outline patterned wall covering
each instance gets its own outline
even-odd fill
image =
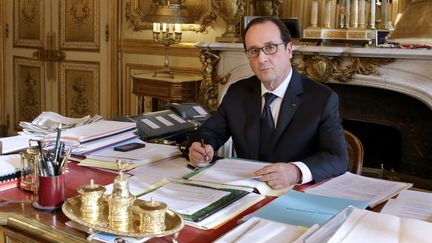
[[[14,27],[14,46],[31,47],[43,47],[44,31],[44,10],[43,1],[33,0],[21,0],[17,1],[13,1],[14,5],[14,20],[16,24]]]
[[[62,94],[60,98],[61,106],[61,112],[69,117],[82,117],[89,114],[93,115],[99,113],[99,63],[86,63],[62,62],[60,70],[60,88]]]
[[[40,80],[44,80],[44,70],[45,66],[43,62],[26,58],[14,57],[14,80],[17,80],[14,84],[15,116],[18,121],[32,121],[45,107],[44,99],[41,97],[45,97],[45,84]]]
[[[60,18],[61,30],[60,34],[61,46],[62,49],[79,49],[98,50],[100,45],[99,40],[99,0],[68,0],[64,1],[60,1]]]

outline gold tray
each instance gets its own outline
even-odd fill
[[[113,234],[121,236],[138,237],[159,237],[176,234],[178,232],[184,227],[184,223],[182,218],[178,214],[171,210],[167,209],[165,217],[165,223],[166,227],[164,231],[155,233],[141,232],[139,228],[140,220],[138,215],[132,214],[132,218],[129,223],[128,231],[120,231],[110,227],[108,219],[108,204],[106,200],[103,200],[103,209],[99,216],[95,222],[97,223],[90,222],[83,219],[80,208],[81,204],[80,196],[76,196],[68,199],[63,203],[62,208],[63,213],[71,220],[86,226],[95,231],[99,231]],[[133,205],[137,205],[142,200],[136,199]]]

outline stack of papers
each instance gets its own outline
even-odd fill
[[[61,134],[62,139],[66,138],[67,139],[77,140],[81,143],[110,136],[124,132],[136,129],[136,123],[132,122],[124,122],[105,120],[100,121],[96,122],[77,127],[72,128],[64,131]],[[47,138],[52,138],[56,137],[57,133],[52,133],[47,136]]]
[[[0,142],[2,143],[2,154],[6,154],[13,153],[23,150],[27,149],[29,144],[29,139],[33,139],[37,137],[34,135],[18,135],[16,136],[12,136],[8,137],[0,138]]]
[[[181,153],[178,148],[179,147],[173,146],[160,144],[146,143],[138,139],[132,139],[127,142],[135,142],[144,143],[146,146],[142,148],[126,152],[116,151],[111,147],[89,154],[86,159],[80,161],[79,165],[82,166],[95,167],[109,169],[113,170],[117,170],[116,160],[119,159],[129,160],[130,162],[129,166],[127,170],[135,168],[139,166],[147,165],[151,163],[165,159],[176,157],[181,155]]]
[[[328,243],[380,243],[384,242],[389,243],[412,243],[410,242],[422,243],[431,242],[432,223],[422,221],[413,219],[405,219],[390,215],[376,213],[371,211],[356,209],[354,208],[348,217],[329,240]]]
[[[14,154],[12,155],[1,155],[0,158],[0,183],[1,181],[3,176],[9,175],[21,170],[21,162],[20,155],[18,154]]]
[[[96,115],[92,118],[88,115],[84,117],[80,118],[74,118],[66,117],[54,112],[42,112],[39,116],[34,119],[31,123],[22,121],[19,125],[23,128],[22,134],[34,134],[45,135],[56,132],[55,129],[59,127],[59,124],[62,124],[63,129],[69,129],[73,127],[76,127],[94,122],[102,119],[102,116]]]
[[[396,199],[390,199],[385,205],[381,211],[381,213],[394,215],[399,217],[408,218],[412,218],[432,222],[432,193],[428,192],[416,191],[411,190],[407,190],[400,193]]]
[[[367,177],[346,172],[345,174],[313,187],[306,188],[305,192],[318,195],[336,197],[367,202],[371,208],[376,206],[384,202],[402,191],[412,187],[411,183],[392,181]]]
[[[262,195],[271,196],[279,196],[290,190],[291,188],[280,190],[275,190],[268,186],[266,182],[259,181],[259,178],[254,177],[253,172],[266,166],[268,163],[242,159],[236,159],[231,158],[225,159],[218,160],[213,166],[202,168],[184,177],[184,178],[189,180],[196,181],[229,185],[233,185],[254,188],[258,190]]]

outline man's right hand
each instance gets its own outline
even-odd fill
[[[197,167],[203,167],[207,165],[212,159],[214,155],[214,151],[211,145],[207,144],[204,144],[204,146],[199,142],[193,142],[189,149],[189,159],[192,164]]]

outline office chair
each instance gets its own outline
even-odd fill
[[[349,166],[348,170],[352,173],[359,174],[360,176],[362,169],[363,160],[364,154],[364,150],[363,146],[361,142],[355,135],[350,132],[346,130],[344,130],[345,140],[346,138],[348,149],[349,162]]]

